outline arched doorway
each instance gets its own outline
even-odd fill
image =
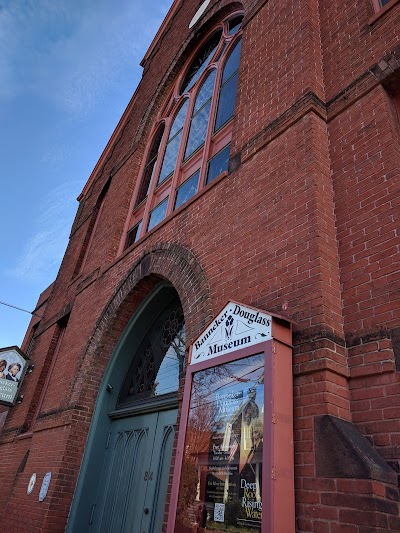
[[[153,292],[130,321],[119,341],[106,372],[99,395],[68,525],[66,530],[74,533],[81,532],[106,533],[121,532],[161,533],[174,437],[177,412],[177,392],[184,363],[185,345],[185,331],[183,311],[177,294],[172,285],[160,284]]]

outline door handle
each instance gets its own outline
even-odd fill
[[[144,508],[144,513],[146,516],[149,512],[149,509],[147,508],[148,507]]]

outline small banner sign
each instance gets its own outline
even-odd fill
[[[239,349],[255,345],[272,339],[272,316],[262,312],[235,302],[229,302],[225,307],[199,337],[195,341],[192,348],[191,364],[211,359],[215,357],[229,353]]]
[[[0,404],[10,406],[15,405],[20,387],[28,366],[28,357],[16,346],[3,348],[0,349]]]

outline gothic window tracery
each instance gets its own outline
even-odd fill
[[[218,24],[199,48],[176,81],[176,86],[170,99],[163,106],[169,111],[154,128],[155,132],[150,143],[141,172],[141,178],[133,199],[131,213],[124,248],[130,247],[149,231],[159,224],[175,210],[181,207],[215,178],[228,171],[232,126],[238,81],[238,74],[241,45],[241,29],[242,15],[234,13]]]
[[[118,406],[125,407],[139,401],[148,400],[158,396],[177,392],[180,378],[183,372],[185,356],[185,328],[183,311],[178,301],[174,301],[156,318],[143,339],[133,357],[132,362],[119,395]]]

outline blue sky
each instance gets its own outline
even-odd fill
[[[70,228],[78,205],[76,198],[81,191],[140,80],[142,70],[139,64],[173,0],[0,0],[0,149],[1,205],[3,229],[0,233],[0,301],[29,310],[34,309],[38,296],[55,278],[67,244]],[[30,319],[28,314],[0,305],[0,347],[20,345]]]

